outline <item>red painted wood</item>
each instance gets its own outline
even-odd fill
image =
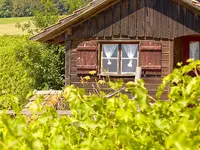
[[[161,62],[161,54],[162,46],[160,42],[155,42],[150,41],[146,42],[142,42],[140,45],[140,55],[139,64],[142,69],[144,73],[144,74],[149,75],[157,75],[161,74],[161,67],[162,69]]]
[[[148,42],[142,42],[140,45],[140,57],[139,62],[140,60],[139,64],[143,71],[147,71],[146,74],[150,69],[152,74],[157,74],[157,72],[161,71],[162,66],[161,65],[161,54],[162,46],[160,42],[154,42],[150,41]],[[154,72],[156,73],[153,73]]]
[[[184,37],[183,41],[184,41],[183,45],[184,43],[184,54],[183,52],[184,57],[182,58],[184,58],[183,62],[185,63],[183,64],[188,64],[186,63],[189,58],[189,54],[190,42],[193,41],[200,41],[200,36],[186,36],[188,37]]]
[[[77,62],[77,73],[80,74],[89,74],[89,72],[95,70],[96,72],[97,66],[97,43],[94,41],[84,41],[86,42],[82,42],[77,48],[77,53],[78,57]]]

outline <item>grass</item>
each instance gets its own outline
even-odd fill
[[[5,35],[3,34],[12,35],[22,35],[27,33],[25,32],[24,32],[20,29],[16,28],[16,23],[20,23],[22,24],[27,22],[32,19],[30,18],[32,17],[15,17],[13,18],[0,18],[0,35]],[[60,16],[59,19],[61,19],[67,17],[67,15],[62,15],[64,16]]]
[[[30,20],[32,18],[30,17],[16,17],[14,18],[0,18],[0,35],[8,34],[9,35],[13,35],[18,34],[23,35],[21,34],[25,34],[27,33],[22,31],[22,30],[15,27],[15,24],[19,22],[20,23],[24,23]]]
[[[20,23],[21,22],[25,22],[31,19],[31,17],[16,17],[12,18],[0,18],[0,22],[1,26],[3,24],[13,24],[14,22],[14,24],[18,22]]]

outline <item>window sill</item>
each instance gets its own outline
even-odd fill
[[[107,77],[135,77],[135,73],[133,74],[108,74],[100,73],[102,74],[98,74],[98,76]]]

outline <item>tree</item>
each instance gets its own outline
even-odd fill
[[[0,17],[2,18],[11,17],[12,11],[12,0],[0,0]]]
[[[58,13],[58,9],[56,8],[54,2],[53,4],[53,0],[41,0],[40,3],[42,7],[40,8],[42,9],[36,10],[34,12],[33,23],[37,29],[41,30],[57,22],[58,20],[59,15]]]
[[[72,13],[73,11],[82,7],[86,5],[88,5],[86,4],[92,0],[67,0],[68,8],[69,6],[68,13]]]
[[[39,0],[13,0],[12,3],[12,16],[18,17],[29,16],[33,16],[33,10],[41,8],[40,7],[39,2],[41,1]]]

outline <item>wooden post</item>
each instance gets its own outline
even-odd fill
[[[70,54],[71,45],[72,41],[71,43],[71,34],[70,34],[67,32],[65,36],[65,40],[66,44],[65,49],[66,49],[65,58],[65,85],[70,85],[70,63],[71,57],[70,59],[71,52]]]
[[[135,81],[137,84],[137,80],[141,78],[142,68],[140,67],[136,67],[136,70]]]

